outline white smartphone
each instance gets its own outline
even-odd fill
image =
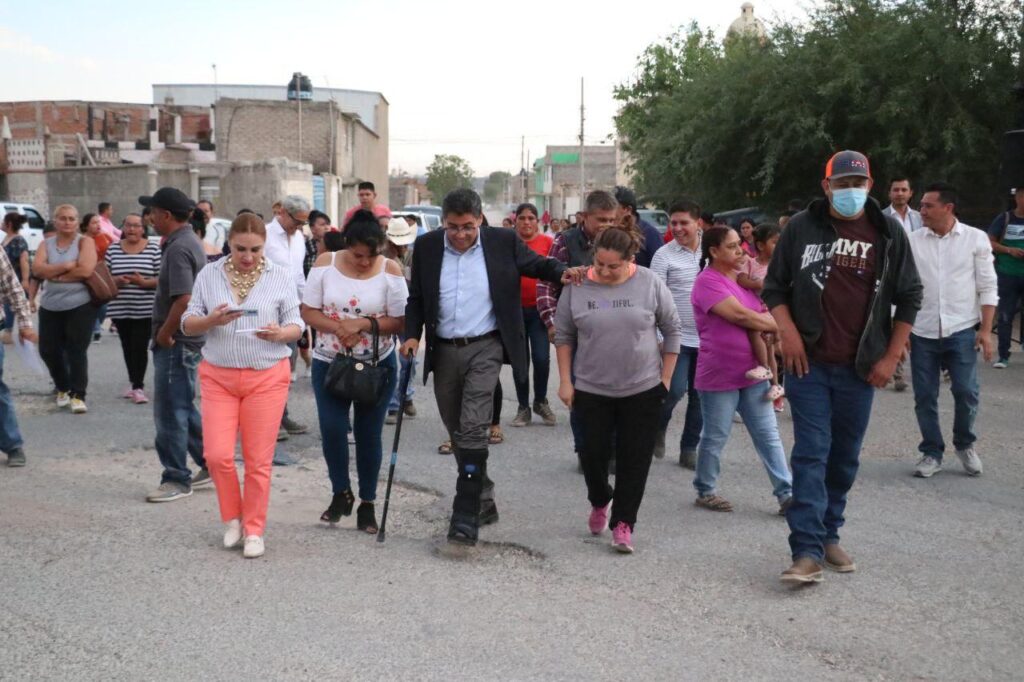
[[[244,316],[258,316],[258,309],[234,308],[230,308],[226,311],[229,313],[240,313]]]

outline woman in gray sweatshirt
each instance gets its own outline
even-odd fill
[[[645,268],[638,268],[633,260],[641,244],[638,233],[614,227],[601,232],[594,244],[594,262],[581,286],[563,289],[555,318],[555,341],[560,377],[559,397],[567,406],[576,410],[583,424],[582,462],[591,506],[589,530],[596,535],[611,527],[613,548],[626,554],[633,551],[631,536],[651,463],[662,401],[667,394],[681,342],[680,323],[672,295],[664,283]],[[615,489],[608,484],[608,464],[614,445],[618,454]],[[658,330],[664,339],[659,345]]]

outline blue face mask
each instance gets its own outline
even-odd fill
[[[863,188],[832,189],[831,205],[842,217],[851,218],[857,215],[863,208],[866,202],[868,195],[867,189]]]

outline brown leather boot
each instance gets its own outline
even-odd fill
[[[856,566],[851,556],[837,544],[829,544],[824,546],[824,566],[837,573],[847,573],[856,571]]]
[[[793,562],[792,566],[781,574],[780,580],[784,582],[803,584],[806,583],[815,583],[823,581],[823,572],[821,567],[814,559],[807,557],[800,557]]]

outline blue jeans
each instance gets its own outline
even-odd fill
[[[410,357],[403,355],[399,359],[400,365],[400,372],[395,384],[395,389],[393,392],[387,408],[389,412],[397,412],[401,407],[403,401],[410,401],[414,398],[415,388],[416,365],[417,363],[415,356]],[[406,395],[404,397],[399,396],[401,379],[406,373],[410,373]],[[399,344],[403,343],[405,339],[404,335],[398,335]]]
[[[943,339],[928,339],[911,334],[912,377],[916,415],[922,439],[918,450],[923,454],[941,461],[945,447],[938,415],[938,402],[941,368],[948,368],[951,379],[951,390],[954,400],[953,444],[958,451],[970,448],[977,439],[973,428],[979,405],[979,387],[977,379],[977,354],[974,344],[976,335],[973,328],[968,328]]]
[[[96,318],[93,327],[93,334],[99,334],[102,330],[102,324],[106,317],[108,305],[106,303],[96,308]]]
[[[203,452],[202,424],[200,414],[195,405],[197,369],[201,358],[200,352],[186,347],[177,341],[171,348],[153,347],[153,403],[156,432],[155,447],[164,470],[161,482],[173,481],[187,486],[191,484],[191,472],[186,462],[189,453],[199,468],[207,468]]]
[[[769,384],[765,381],[743,389],[728,391],[700,391],[703,420],[703,427],[700,438],[694,486],[701,497],[716,494],[718,477],[720,472],[720,457],[731,432],[733,415],[738,411],[753,441],[756,450],[768,474],[775,497],[781,501],[792,494],[792,479],[787,464],[772,403],[763,399]]]
[[[9,304],[5,303],[3,305],[3,313],[4,317],[2,331],[11,331],[14,325],[15,319],[12,308]]]
[[[534,397],[535,402],[545,402],[547,398],[547,392],[550,367],[550,343],[545,325],[541,319],[535,307],[522,309],[526,338],[529,350],[527,358],[527,375],[520,378],[514,377],[518,403],[520,408],[529,407],[529,366],[531,358],[533,365]]]
[[[349,428],[349,412],[354,402],[337,398],[324,388],[324,381],[330,363],[314,358],[312,366],[312,385],[316,402],[321,435],[323,454],[327,465],[333,493],[337,494],[350,489],[348,432]],[[397,381],[397,352],[393,352],[380,362],[387,370],[387,378],[381,401],[376,405],[354,404],[354,429],[357,471],[359,480],[359,499],[368,502],[375,501],[379,473],[382,459],[382,432],[390,397],[394,394]]]
[[[4,350],[0,344],[0,451],[7,453],[23,446],[23,440],[18,424],[13,400],[9,388],[3,380],[3,372]]]
[[[1020,310],[1021,303],[1024,299],[1024,276],[997,273],[998,285],[997,327],[998,339],[998,357],[1007,360],[1010,356],[1013,322]]]
[[[663,431],[667,429],[674,409],[684,395],[688,396],[683,429],[680,442],[680,451],[696,450],[699,444],[703,422],[700,395],[694,386],[694,380],[699,349],[682,346],[672,378],[669,393],[663,404],[659,429]]]
[[[810,557],[819,563],[823,561],[825,545],[839,543],[839,528],[843,525],[847,494],[854,482],[859,464],[860,449],[869,421],[875,389],[858,376],[853,366],[829,366],[811,363],[809,373],[801,378],[791,374],[786,377],[786,389],[794,426],[794,444],[791,457],[794,500],[786,515],[791,532],[789,538],[793,558]]]

